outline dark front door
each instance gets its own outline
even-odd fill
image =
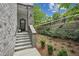
[[[20,28],[22,32],[26,30],[26,20],[24,19],[20,19]]]

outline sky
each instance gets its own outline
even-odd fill
[[[52,16],[55,12],[61,13],[61,14],[67,11],[67,9],[65,8],[59,8],[59,5],[56,3],[38,3],[38,4],[43,12],[48,16]]]

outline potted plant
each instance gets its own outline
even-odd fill
[[[21,32],[21,29],[19,27],[18,32]]]
[[[53,50],[54,50],[52,45],[50,44],[47,45],[48,50],[48,54],[51,55],[53,54]]]
[[[41,41],[41,48],[45,48],[45,40],[41,40],[40,43]]]
[[[59,51],[57,55],[60,56],[68,56],[67,51],[63,49]]]

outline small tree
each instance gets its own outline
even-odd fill
[[[51,55],[52,55],[53,51],[53,49],[52,45],[47,44],[49,45],[47,45],[48,50],[48,54]]]
[[[41,40],[40,43],[41,41],[41,48],[44,48],[45,46],[45,40]]]
[[[67,51],[63,49],[59,51],[57,55],[60,56],[68,56]]]

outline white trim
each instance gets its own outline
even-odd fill
[[[34,33],[35,35],[36,31],[33,26],[34,25],[29,25],[30,29],[33,35]]]

